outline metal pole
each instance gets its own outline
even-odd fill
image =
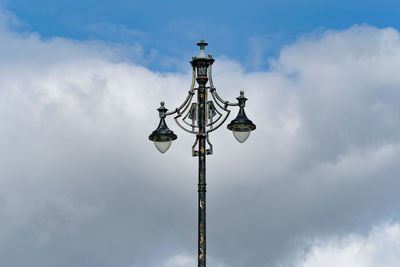
[[[198,92],[198,99],[199,113],[198,117],[199,135],[199,172],[198,195],[198,267],[206,267],[206,94],[207,94],[205,85],[208,80],[207,76],[201,76],[196,79],[199,85]]]
[[[192,83],[191,89],[188,96],[183,104],[174,111],[168,113],[162,102],[159,109],[161,121],[159,126],[149,137],[150,140],[155,142],[157,148],[163,153],[167,150],[169,146],[163,149],[158,146],[156,142],[169,142],[174,140],[178,137],[166,126],[164,119],[167,116],[177,114],[175,119],[179,126],[186,131],[197,135],[196,141],[192,148],[192,156],[198,156],[199,160],[198,171],[199,171],[198,192],[198,267],[206,267],[206,154],[212,154],[212,145],[208,140],[207,126],[212,131],[218,128],[223,124],[230,112],[227,108],[229,106],[239,106],[240,110],[238,116],[228,125],[228,129],[234,131],[253,131],[257,127],[246,116],[243,109],[246,99],[243,92],[237,99],[239,103],[233,104],[224,100],[215,93],[215,89],[212,84],[211,69],[209,69],[215,60],[213,59],[211,54],[206,55],[204,49],[208,44],[201,40],[197,45],[201,48],[198,57],[193,56],[190,62],[193,68],[193,78],[197,77],[196,80],[199,86],[197,89],[197,104],[192,103],[192,97],[194,93],[194,80]],[[226,112],[226,116],[215,126],[212,118],[217,112],[220,116],[217,120],[223,116],[215,108],[212,101],[207,101],[207,93],[209,88],[212,93],[213,99],[219,102],[218,106]],[[190,111],[181,119],[191,127],[191,130],[181,124],[177,119],[184,114],[191,103]],[[184,120],[188,117],[193,120],[190,124]],[[210,77],[210,87],[205,87]],[[195,147],[198,142],[198,151],[195,151]],[[243,142],[244,140],[237,138],[239,142]],[[194,123],[197,115],[197,125]],[[206,142],[208,143],[209,149],[206,148]],[[194,131],[197,127],[198,132]]]

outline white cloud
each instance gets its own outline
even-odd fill
[[[193,259],[181,251],[196,251],[196,160],[190,156],[193,137],[183,133],[168,119],[168,124],[179,136],[166,155],[159,154],[147,138],[158,122],[156,109],[160,100],[165,100],[168,108],[173,109],[183,100],[190,84],[190,73],[156,73],[135,63],[122,60],[124,52],[99,42],[80,42],[58,38],[42,40],[38,34],[13,32],[4,21],[0,33],[0,266],[150,266],[154,263],[192,265]],[[367,26],[356,26],[344,31],[327,31],[317,36],[305,38],[282,50],[280,57],[271,62],[272,69],[266,72],[246,73],[238,63],[217,58],[214,70],[214,82],[221,95],[232,101],[243,88],[248,98],[247,114],[257,125],[257,129],[242,146],[225,127],[211,136],[215,153],[208,162],[208,254],[213,262],[222,266],[271,266],[294,251],[296,240],[309,236],[333,234],[338,231],[351,232],[400,213],[399,207],[398,180],[400,153],[400,90],[400,53],[399,32],[394,29],[379,29]]]
[[[301,267],[318,267],[322,266],[329,267],[337,266],[348,267],[375,267],[380,266],[395,267],[400,265],[400,226],[397,224],[386,224],[374,228],[367,236],[355,235],[350,235],[338,238],[332,238],[314,241],[305,256],[294,266]]]
[[[196,266],[197,264],[197,260],[196,256],[192,256],[188,254],[177,254],[166,260],[163,263],[159,264],[155,264],[154,267],[158,266],[167,267],[189,267]],[[207,260],[207,264],[211,266],[220,267],[228,267],[225,264],[213,258],[208,257]]]
[[[168,260],[167,261],[163,266],[166,267],[187,267],[194,266],[197,264],[195,260],[195,258],[184,255],[177,255]]]

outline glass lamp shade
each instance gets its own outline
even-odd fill
[[[160,121],[159,125],[155,131],[153,131],[149,138],[150,141],[153,141],[156,147],[161,153],[165,153],[169,148],[171,145],[172,141],[177,139],[177,137],[167,126],[164,118],[161,118]]]
[[[154,144],[159,152],[164,153],[169,149],[172,143],[172,141],[159,142],[155,141],[154,140]]]
[[[230,124],[227,125],[227,128],[232,131],[234,136],[240,144],[247,140],[250,134],[250,132],[256,129],[256,125],[250,120],[247,117],[244,111],[244,107],[241,107],[237,116],[234,120],[232,120]]]
[[[232,131],[234,136],[239,143],[242,143],[246,141],[250,135],[251,132],[250,129],[247,131]]]

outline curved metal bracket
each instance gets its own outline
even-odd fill
[[[238,106],[238,103],[230,103],[230,102],[225,100],[217,94],[216,89],[214,86],[212,79],[212,66],[210,66],[209,69],[209,74],[208,72],[210,79],[209,77],[210,87],[210,92],[213,96],[214,99],[217,103],[218,104],[220,103],[224,105],[224,107],[223,108],[220,104],[219,106],[223,109],[226,110],[227,106]]]
[[[196,139],[192,147],[192,156],[195,157],[199,156],[199,152],[200,151],[196,150],[196,146],[198,143],[199,139],[199,135],[196,135]],[[209,147],[206,151],[207,155],[209,155],[213,154],[213,146],[211,142],[209,141],[208,134],[206,136],[206,141]]]
[[[184,113],[187,108],[188,103],[190,104],[192,100],[194,93],[194,88],[196,75],[195,70],[193,67],[192,76],[192,81],[190,89],[188,93],[188,95],[183,103],[177,108],[174,111],[168,112],[164,115],[167,116],[172,115],[176,113],[180,114],[183,113]],[[185,109],[182,111],[180,110]]]
[[[192,156],[195,157],[199,155],[199,151],[195,150],[195,148],[198,143],[199,138],[197,134],[196,139],[194,145],[192,147]]]
[[[209,148],[210,149],[206,149],[207,156],[208,155],[214,154],[213,153],[213,146],[211,142],[210,142],[208,137],[208,133],[207,132],[206,139],[207,144],[208,142]]]
[[[238,106],[238,103],[231,103],[225,100],[218,95],[214,86],[212,78],[212,65],[210,65],[208,69],[208,75],[210,87],[206,87],[212,97],[213,101],[207,101],[206,118],[207,125],[206,136],[207,134],[206,140],[209,147],[207,150],[207,154],[213,154],[213,146],[209,140],[208,133],[212,132],[222,126],[229,116],[231,111],[228,107],[231,106]],[[199,134],[197,122],[198,112],[197,103],[193,102],[193,97],[195,93],[196,71],[193,67],[192,76],[192,81],[190,89],[186,98],[182,104],[174,110],[165,113],[165,116],[169,116],[175,114],[174,120],[180,128],[189,133],[198,135]],[[198,137],[196,137],[196,141],[192,149],[192,154],[197,156],[198,152],[194,147],[198,142]],[[225,111],[221,113],[218,109]],[[191,122],[186,121],[190,118]]]
[[[194,128],[191,129],[193,130],[190,130],[186,128],[180,123],[178,119],[182,116],[182,114],[178,114],[175,118],[174,116],[174,119],[178,126],[185,131],[192,134],[198,134],[198,132],[194,130]]]
[[[216,91],[215,88],[211,88],[210,91],[211,94],[214,100],[220,108],[226,112],[222,120],[216,126],[211,128],[208,132],[210,132],[214,131],[220,127],[226,121],[230,114],[231,110],[227,109],[227,105],[222,106],[217,99]]]

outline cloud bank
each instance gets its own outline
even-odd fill
[[[301,261],[295,266],[302,267],[332,266],[355,267],[361,267],[386,266],[390,267],[398,266],[400,260],[400,256],[398,252],[400,248],[400,228],[398,224],[390,224],[386,225],[380,225],[376,227],[366,236],[351,235],[340,238],[333,238],[329,240],[318,240],[314,241],[309,251]]]
[[[192,266],[196,256],[196,179],[197,161],[190,156],[193,137],[179,131],[172,121],[166,121],[179,136],[166,155],[160,155],[146,137],[157,125],[157,108],[160,100],[164,100],[168,108],[173,109],[183,100],[190,84],[189,64],[187,73],[158,73],[142,67],[138,62],[125,60],[123,51],[98,42],[80,42],[58,38],[43,40],[36,33],[18,33],[10,28],[10,19],[3,11],[0,29],[0,223],[0,266],[122,266]],[[320,245],[311,244],[309,250],[300,266],[308,267],[334,257],[339,261],[357,262],[358,256],[352,252],[355,245],[359,251],[373,251],[364,244],[389,235],[388,249],[398,246],[397,224],[370,232],[375,225],[389,221],[398,221],[400,138],[400,75],[400,33],[394,28],[379,29],[369,26],[356,26],[342,31],[329,31],[305,37],[282,49],[279,57],[271,60],[270,70],[263,72],[245,72],[239,63],[217,57],[214,70],[214,82],[221,95],[232,100],[244,88],[248,99],[247,115],[257,124],[257,129],[243,145],[238,144],[229,131],[223,129],[211,136],[215,152],[208,161],[208,255],[212,266],[275,266],[291,259],[304,249],[304,241],[342,233],[358,237],[344,245],[341,240]],[[398,263],[398,258],[394,257],[390,264]]]

